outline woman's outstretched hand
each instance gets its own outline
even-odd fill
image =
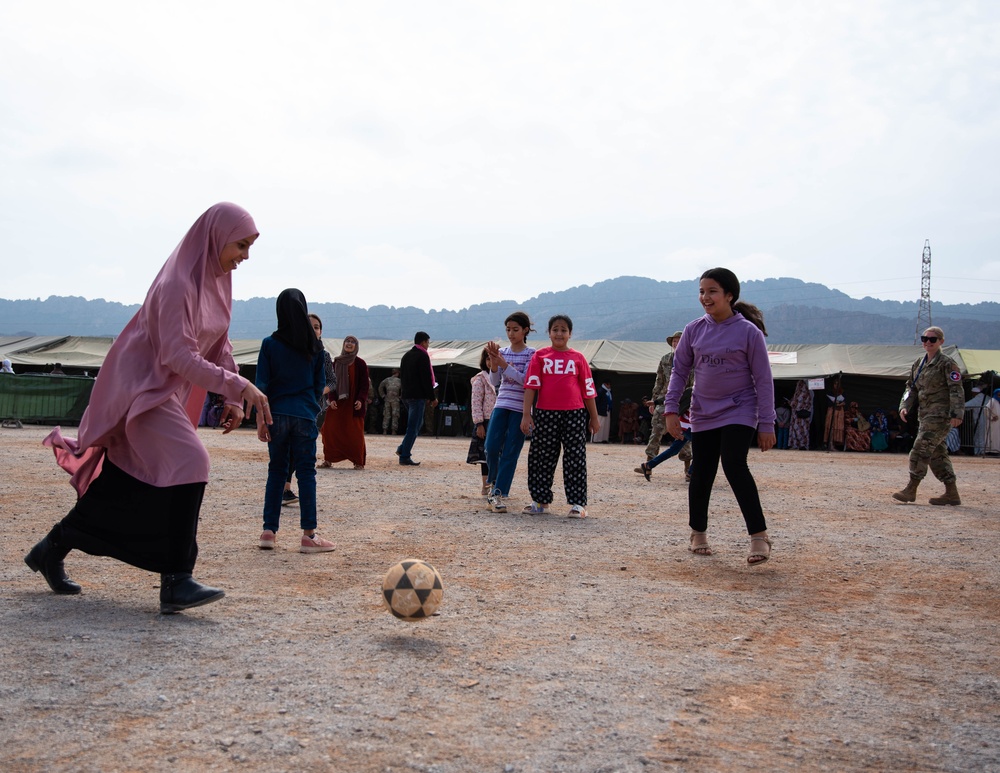
[[[253,384],[249,382],[241,394],[242,399],[248,406],[248,411],[251,407],[257,410],[258,422],[259,427],[262,419],[264,424],[269,425],[273,423],[273,418],[270,409],[267,397]],[[238,412],[239,418],[225,429],[225,434],[239,426],[244,415],[242,409],[236,407],[226,405],[227,409],[232,408],[233,412]],[[227,414],[223,413],[223,419],[225,420]]]

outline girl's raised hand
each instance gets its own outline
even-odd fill
[[[500,353],[500,348],[498,343],[494,341],[490,341],[486,345],[487,354],[491,371],[495,370],[502,367],[506,367],[507,363]]]

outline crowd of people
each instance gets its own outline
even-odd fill
[[[793,397],[781,400],[776,408],[778,449],[790,449],[807,450],[811,448],[842,451],[889,452],[908,453],[914,441],[913,433],[896,409],[887,410],[880,407],[868,412],[862,410],[857,401],[848,401],[843,392],[839,379],[834,379],[832,384],[825,392],[826,405],[822,420],[822,427],[816,426],[816,435],[813,434],[814,405],[816,401],[805,380],[798,381]]]
[[[879,407],[865,416],[856,401],[847,402],[838,379],[834,379],[833,384],[825,390],[826,405],[820,419],[815,412],[817,401],[822,405],[823,395],[817,398],[806,380],[798,380],[792,397],[779,400],[776,406],[776,448],[780,450],[796,449],[801,450],[817,449],[867,451],[881,451],[890,450],[908,452],[912,439],[895,411],[887,412]],[[890,424],[890,415],[896,418]]]
[[[28,567],[41,574],[55,594],[77,594],[82,588],[66,574],[64,560],[73,549],[111,558],[160,574],[160,611],[170,614],[219,600],[225,592],[196,581],[197,527],[211,461],[195,430],[200,421],[216,423],[226,435],[252,415],[259,440],[268,446],[268,466],[262,494],[260,550],[276,549],[283,505],[298,502],[301,553],[329,553],[337,546],[317,532],[317,439],[321,439],[320,469],[346,460],[362,471],[368,462],[365,435],[369,403],[377,397],[382,402],[381,431],[396,433],[405,412],[405,431],[395,452],[401,467],[419,466],[412,453],[428,414],[438,403],[427,332],[418,331],[398,368],[375,390],[357,338],[348,334],[332,359],[322,343],[322,324],[298,288],[283,289],[276,301],[276,329],[261,342],[254,383],[238,374],[229,340],[233,272],[246,260],[259,233],[249,212],[224,202],[208,209],[190,228],[154,280],[140,308],[110,349],[75,439],[55,429],[45,439],[79,496],[71,509],[24,557]],[[641,405],[626,400],[619,416],[618,437],[635,443],[644,413],[649,413],[651,431],[645,459],[636,470],[649,481],[656,466],[675,455],[683,460],[688,499],[689,551],[698,556],[713,555],[708,535],[710,499],[720,464],[735,497],[749,537],[748,565],[769,561],[772,547],[760,494],[747,461],[750,450],[813,448],[814,392],[801,380],[790,398],[776,402],[762,311],[740,298],[740,282],[728,268],[713,268],[701,275],[697,295],[704,314],[667,338],[670,350],[659,363],[651,397]],[[492,341],[484,347],[470,384],[473,427],[467,462],[478,467],[480,492],[494,513],[508,513],[515,473],[526,438],[531,438],[526,466],[528,502],[518,512],[538,517],[555,512],[554,474],[561,457],[565,515],[576,520],[588,517],[587,445],[609,439],[612,401],[611,383],[596,384],[586,357],[570,346],[574,322],[565,314],[552,315],[545,328],[548,344],[537,349],[527,344],[534,325],[526,312],[514,311],[504,321],[507,346]],[[826,393],[821,445],[851,451],[887,451],[909,442],[909,484],[891,497],[909,503],[929,469],[946,487],[932,505],[961,505],[946,441],[967,410],[958,365],[941,352],[944,331],[932,326],[920,337],[926,354],[913,365],[898,411],[873,410],[866,415],[835,381]],[[982,389],[970,401],[986,433],[1000,431],[1000,402]],[[916,410],[919,427],[907,440],[905,422]]]

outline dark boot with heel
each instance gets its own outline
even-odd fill
[[[53,592],[57,594],[69,595],[81,593],[81,586],[70,580],[66,574],[63,563],[70,550],[59,544],[55,535],[57,529],[53,529],[50,533],[34,546],[24,558],[26,565],[34,572],[40,572]]]
[[[191,573],[161,574],[160,607],[161,614],[171,614],[191,608],[211,603],[224,597],[225,593],[220,589],[203,585],[194,580]]]

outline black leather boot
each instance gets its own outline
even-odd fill
[[[66,595],[77,594],[81,593],[81,586],[69,579],[65,572],[63,561],[70,550],[59,545],[53,535],[54,530],[34,546],[30,552],[24,557],[24,561],[33,572],[40,572],[53,592]]]
[[[224,590],[203,585],[194,580],[191,573],[161,574],[160,607],[161,614],[173,614],[180,611],[214,602],[224,597]]]

